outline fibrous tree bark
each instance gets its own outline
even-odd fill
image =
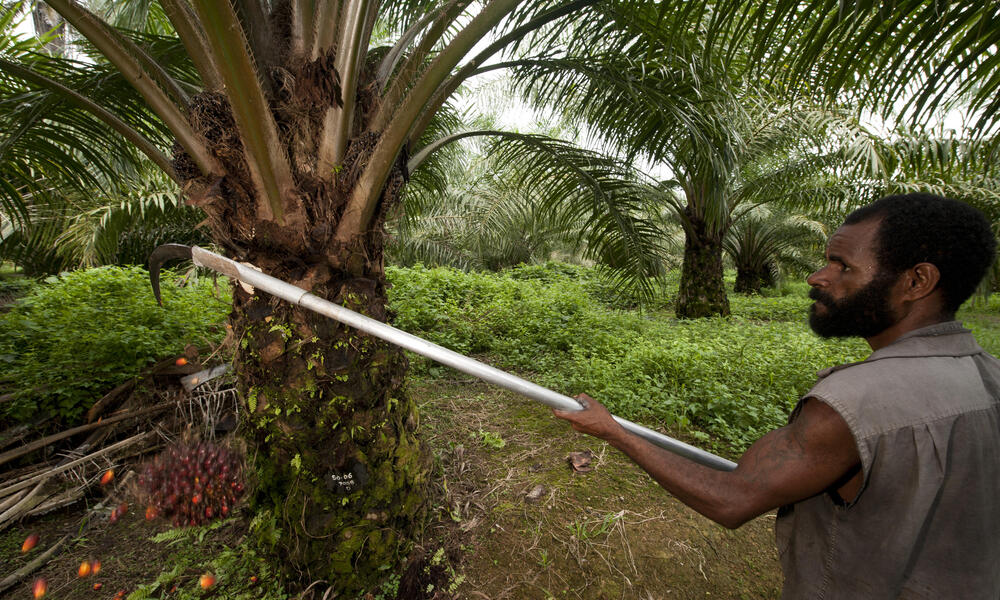
[[[697,318],[729,315],[730,311],[723,280],[723,233],[712,227],[689,207],[687,211],[684,259],[679,290],[675,306],[675,314],[680,318]]]

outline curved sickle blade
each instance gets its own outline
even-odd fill
[[[162,265],[169,260],[178,259],[192,259],[192,247],[183,245],[170,243],[162,245],[156,248],[151,254],[149,258],[149,273],[152,289],[158,305],[162,306],[162,302],[159,285],[159,275]]]

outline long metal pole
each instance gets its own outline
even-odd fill
[[[221,273],[267,292],[291,303],[316,312],[462,372],[518,393],[553,408],[570,411],[583,409],[578,401],[398,329],[318,297],[300,288],[195,245],[191,250],[193,263]],[[628,431],[660,447],[701,464],[718,470],[729,471],[735,469],[736,463],[617,416],[613,418]]]

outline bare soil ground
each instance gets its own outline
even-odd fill
[[[670,496],[621,455],[598,440],[579,435],[537,403],[473,380],[435,380],[411,382],[410,392],[421,407],[422,430],[434,453],[436,486],[433,512],[414,548],[419,591],[404,573],[397,598],[427,597],[486,600],[523,599],[765,599],[779,596],[781,578],[772,536],[773,515],[764,516],[731,532],[695,514]],[[48,580],[48,598],[75,600],[112,599],[119,590],[130,592],[178,565],[179,544],[153,543],[150,537],[169,528],[163,521],[146,521],[136,508],[111,526],[104,511],[81,530],[78,524],[87,507],[82,505],[0,532],[0,578],[6,577],[38,554],[21,555],[21,543],[31,531],[41,534],[40,548],[71,531],[73,540],[44,568],[2,595],[3,599],[32,599],[31,580],[40,576]],[[207,561],[228,547],[238,545],[246,520],[237,518],[197,540],[197,553]],[[153,596],[170,599],[173,585],[194,590],[203,569],[194,563]],[[567,460],[571,452],[591,452],[590,471],[575,472]],[[99,576],[80,579],[76,571],[82,560],[102,560]],[[391,598],[387,588],[366,598]]]
[[[465,575],[457,597],[496,600],[566,598],[592,599],[729,598],[777,598],[782,581],[773,539],[773,515],[766,515],[735,531],[726,530],[683,506],[617,451],[597,440],[578,434],[540,405],[510,393],[476,382],[434,382],[413,387],[412,393],[422,405],[428,437],[440,460],[445,486],[436,527],[443,529],[448,517],[465,536],[459,573]],[[575,472],[566,459],[572,452],[592,452],[591,472]]]

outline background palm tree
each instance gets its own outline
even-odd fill
[[[724,242],[724,249],[737,271],[734,292],[748,294],[759,293],[763,287],[775,287],[784,276],[808,274],[818,266],[819,251],[826,239],[826,232],[822,223],[801,215],[789,214],[767,205],[759,205],[736,216]]]
[[[549,261],[556,255],[569,260],[601,263],[624,290],[648,293],[649,278],[662,270],[661,238],[657,225],[650,216],[648,181],[641,174],[609,157],[542,135],[504,132],[476,145],[451,160],[445,192],[408,187],[392,247],[393,256],[405,264],[421,261],[431,265],[444,264],[458,267],[496,270],[524,263]]]

